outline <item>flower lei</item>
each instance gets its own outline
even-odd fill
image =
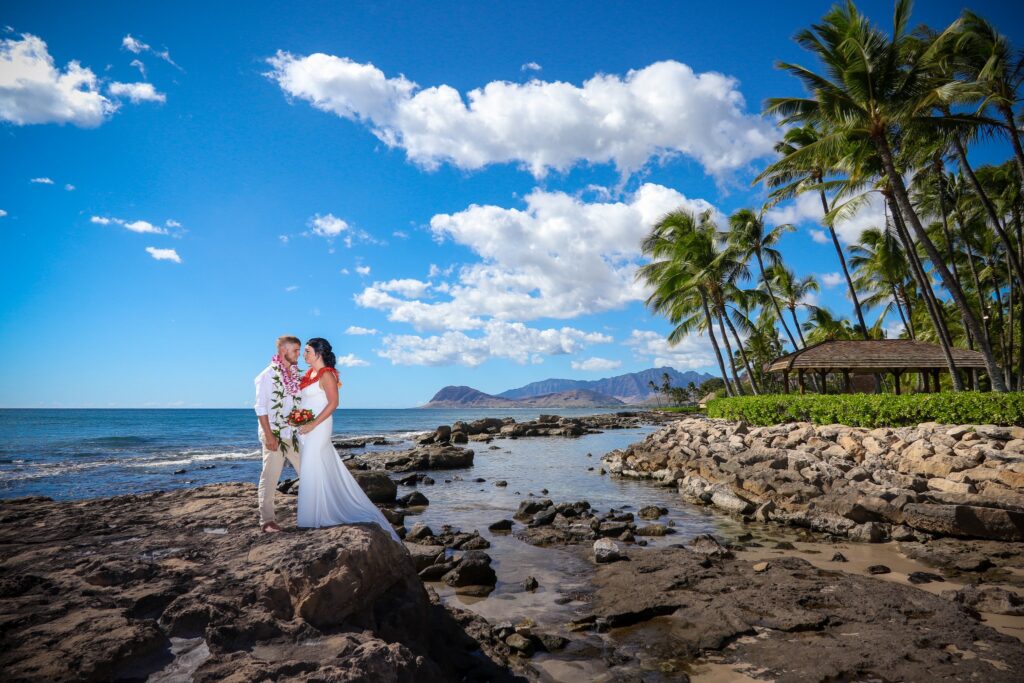
[[[282,416],[280,412],[283,408],[285,396],[291,396],[293,400],[293,408],[299,407],[301,400],[299,383],[300,379],[294,365],[286,368],[279,355],[274,355],[271,360],[271,366],[276,370],[273,374],[272,409],[274,413],[271,422],[272,432],[284,449],[285,443],[281,436],[282,429],[290,426],[286,418],[281,422]],[[299,449],[297,430],[292,428],[291,445],[296,453]]]

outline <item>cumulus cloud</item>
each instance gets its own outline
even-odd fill
[[[591,333],[569,327],[542,329],[531,328],[522,323],[491,321],[485,325],[480,335],[471,337],[462,332],[450,331],[437,336],[399,335],[386,335],[383,340],[383,348],[376,353],[396,365],[416,365],[441,366],[459,364],[475,368],[491,358],[509,359],[521,364],[542,362],[545,355],[575,354],[590,344],[609,343],[612,338],[599,333]]]
[[[146,247],[146,252],[150,254],[156,261],[165,260],[180,264],[182,261],[175,249],[166,249],[151,247]]]
[[[356,273],[362,276],[368,276],[372,269],[368,266],[357,266],[355,269]]]
[[[5,217],[9,214],[8,213],[6,210],[0,209],[0,218]]]
[[[325,215],[316,214],[309,222],[311,228],[313,233],[319,236],[326,237],[335,237],[348,230],[349,226],[347,222],[329,213]]]
[[[621,367],[622,361],[606,359],[598,357],[592,357],[581,361],[572,361],[571,364],[572,369],[586,371],[601,371],[614,369]]]
[[[820,275],[820,279],[823,285],[830,288],[840,284],[845,280],[842,274],[838,272],[832,272],[830,273],[825,273]]]
[[[166,102],[166,95],[157,91],[151,83],[143,82],[123,83],[125,82],[114,82],[109,84],[107,89],[109,94],[116,97],[127,97],[134,105],[142,102],[157,102],[162,103]]]
[[[51,123],[69,123],[82,127],[94,127],[100,125],[108,115],[117,110],[118,104],[101,95],[99,78],[89,69],[72,60],[62,70],[56,66],[45,42],[32,34],[24,34],[18,39],[0,39],[0,119],[19,125]]]
[[[446,84],[423,88],[401,75],[390,77],[373,65],[322,53],[303,56],[280,51],[268,61],[273,70],[268,73],[288,97],[307,101],[316,108],[365,125],[386,145],[403,149],[411,161],[430,170],[444,163],[471,170],[498,163],[518,163],[539,178],[551,170],[565,171],[580,162],[598,164],[613,163],[623,176],[637,170],[650,160],[683,155],[697,160],[707,172],[719,177],[771,152],[778,133],[770,121],[748,113],[736,79],[715,72],[695,73],[689,66],[675,61],[662,61],[622,76],[599,74],[581,84],[533,79],[526,83],[493,81],[465,94]]]
[[[375,282],[372,288],[385,292],[393,292],[407,298],[418,298],[424,296],[432,287],[431,283],[409,278],[403,279],[395,279],[385,282]]]
[[[809,192],[799,195],[793,200],[770,210],[765,216],[768,221],[775,224],[786,223],[808,226],[813,240],[819,243],[830,243],[831,239],[825,231],[821,229],[824,212],[818,194]],[[880,227],[885,226],[884,200],[880,194],[872,192],[868,196],[867,201],[858,205],[852,215],[839,217],[835,222],[835,230],[841,242],[848,244],[857,242],[865,229],[872,227]]]
[[[101,225],[108,225],[113,224],[118,225],[132,232],[143,234],[157,234],[164,235],[168,234],[168,230],[145,220],[136,220],[130,221],[115,217],[93,216],[89,219],[91,223]],[[181,227],[175,221],[176,227]],[[169,220],[168,225],[173,222]]]
[[[667,340],[667,335],[651,331],[633,330],[625,345],[630,346],[638,359],[652,363],[656,367],[670,366],[678,370],[717,368],[717,362],[709,340],[703,335],[688,335],[678,344],[672,347]]]
[[[37,177],[31,179],[30,182],[36,184],[40,184],[53,185],[54,181],[48,177]]]
[[[536,62],[532,61],[521,65],[521,71],[525,72],[530,71],[538,72],[542,70],[541,65]]]
[[[361,327],[362,326],[350,326],[345,330],[345,334],[358,336],[365,335],[375,335],[379,333],[377,329]]]
[[[358,358],[354,354],[350,353],[343,356],[336,356],[336,365],[343,367],[362,367],[371,365],[368,361]]]
[[[291,285],[285,287],[284,291],[290,293],[298,290],[299,286],[295,285]]]
[[[67,191],[73,191],[77,188],[72,184],[68,183],[69,184],[65,184],[64,189]]]
[[[375,283],[355,297],[358,305],[387,312],[389,320],[411,324],[418,330],[464,330],[481,328],[489,318],[507,321],[526,321],[541,318],[565,319],[619,308],[646,297],[644,287],[633,279],[640,255],[640,242],[656,221],[668,211],[681,207],[696,211],[714,208],[704,200],[691,200],[673,189],[646,183],[625,201],[588,203],[566,193],[535,190],[526,196],[524,209],[473,205],[459,213],[434,215],[429,226],[438,241],[450,240],[475,252],[482,260],[459,269],[458,282],[435,287],[430,301],[409,297],[401,298]],[[434,266],[431,277],[444,272]]]

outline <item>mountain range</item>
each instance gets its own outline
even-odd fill
[[[714,376],[693,371],[680,372],[670,367],[662,367],[595,380],[549,379],[531,383],[493,396],[467,386],[446,386],[436,393],[423,408],[448,408],[471,407],[481,408],[572,407],[606,407],[632,405],[647,405],[656,403],[660,397],[648,387],[649,380],[660,386],[664,373],[669,375],[672,386],[685,387],[690,381],[698,385]]]

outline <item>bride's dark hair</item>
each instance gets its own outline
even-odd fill
[[[331,345],[325,338],[312,338],[307,341],[307,345],[321,358],[325,366],[335,368],[336,358]]]

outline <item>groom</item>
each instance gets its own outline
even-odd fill
[[[261,529],[268,534],[283,531],[276,521],[274,497],[285,459],[289,460],[298,475],[300,468],[299,454],[292,444],[292,427],[288,424],[287,417],[292,410],[299,390],[300,375],[296,366],[301,345],[300,340],[293,336],[280,336],[277,341],[277,354],[271,359],[271,363],[255,378],[256,392],[255,410],[259,424],[258,432],[262,447],[263,465],[259,481],[258,496]]]

